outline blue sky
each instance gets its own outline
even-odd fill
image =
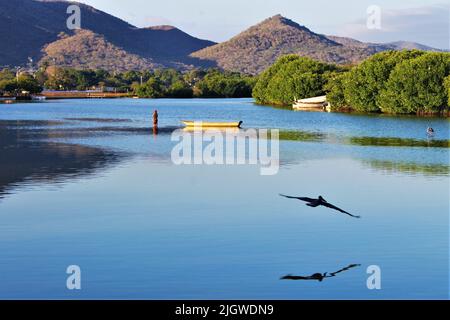
[[[194,36],[219,42],[226,40],[247,28],[269,17],[279,13],[305,26],[318,33],[353,37],[362,41],[383,42],[402,40],[419,42],[423,44],[445,49],[449,49],[450,17],[450,0],[343,0],[339,1],[325,0],[169,0],[162,1],[147,0],[79,0],[123,19],[139,27],[144,27],[162,24],[168,24],[173,25]],[[381,30],[371,30],[366,27],[367,14],[366,10],[371,5],[378,5],[381,10]]]

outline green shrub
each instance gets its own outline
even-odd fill
[[[301,57],[297,55],[288,55],[282,57],[273,65],[266,70],[260,75],[256,84],[253,90],[253,96],[257,103],[263,104],[284,105],[288,105],[292,104],[294,100],[316,96],[324,94],[324,86],[327,81],[327,76],[331,71],[338,70],[336,66],[316,61],[306,57]]]
[[[331,111],[342,111],[351,109],[348,104],[345,98],[344,92],[345,88],[345,82],[348,75],[345,73],[341,73],[339,74],[331,74],[327,83],[324,88],[326,92],[327,100],[329,102]]]
[[[151,78],[145,83],[137,87],[136,93],[139,97],[146,98],[158,98],[162,96],[162,92],[161,83],[158,78]]]
[[[198,82],[196,86],[198,90],[197,95],[204,97],[216,98],[217,97],[234,98],[251,97],[254,82],[252,77],[244,76],[237,73],[227,72],[220,72],[216,70],[208,73],[203,79]]]
[[[3,93],[11,93],[17,90],[18,89],[16,80],[0,80],[0,94]]]
[[[446,90],[447,96],[447,107],[449,107],[450,109],[450,75],[446,77],[444,81],[444,85]]]
[[[431,113],[441,111],[448,103],[448,88],[446,91],[444,81],[450,72],[450,54],[431,52],[418,57],[414,59],[404,61],[395,67],[378,99],[382,112],[391,113]]]
[[[377,98],[379,94],[385,87],[386,83],[389,78],[392,71],[396,65],[406,60],[415,58],[423,54],[423,51],[413,50],[409,51],[405,50],[403,51],[388,51],[379,53],[372,56],[350,71],[346,80],[345,89],[345,99],[350,106],[356,111],[363,112],[380,112],[380,106],[377,102]]]
[[[179,80],[175,82],[169,87],[167,94],[168,97],[177,98],[192,98],[193,94],[193,90],[192,89],[189,85],[182,81]]]

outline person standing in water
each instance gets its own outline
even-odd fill
[[[156,127],[158,126],[158,112],[156,109],[153,114],[153,126]]]
[[[156,135],[158,134],[158,112],[156,109],[153,114],[153,134]]]

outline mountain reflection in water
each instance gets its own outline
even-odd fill
[[[126,153],[113,151],[109,148],[103,148],[71,143],[55,142],[59,139],[75,139],[79,138],[117,135],[170,136],[174,130],[181,129],[176,126],[159,127],[156,132],[153,127],[136,127],[131,125],[127,126],[123,123],[132,123],[130,119],[72,118],[66,118],[62,120],[0,120],[0,163],[1,167],[0,178],[0,197],[8,192],[8,190],[21,184],[39,181],[46,181],[54,183],[60,182],[68,178],[74,178],[91,174],[114,163],[125,157]],[[391,138],[365,137],[345,137],[317,132],[294,130],[280,130],[279,138],[283,141],[311,142],[320,143],[332,143],[344,145],[394,147],[404,146],[415,147],[448,148],[448,140],[422,140]],[[443,165],[397,161],[369,158],[359,158],[363,165],[368,165],[373,169],[388,172],[401,172],[409,174],[440,175],[448,175],[450,170],[448,165]],[[281,166],[287,166],[300,163],[303,159],[296,156],[292,159],[284,158],[282,153]],[[170,151],[162,154],[148,154],[151,159],[158,160],[164,159],[168,161]],[[84,122],[98,124],[88,127],[70,127],[71,122]],[[115,126],[101,125],[101,123],[120,124]],[[136,150],[133,154],[140,154],[141,150]]]
[[[9,189],[21,184],[33,181],[45,181],[54,183],[69,178],[74,178],[94,173],[97,169],[105,167],[119,160],[119,154],[92,147],[70,144],[55,143],[36,140],[34,139],[52,136],[48,126],[60,124],[59,122],[43,121],[0,121],[0,163],[1,167],[0,174],[0,197],[8,193]]]

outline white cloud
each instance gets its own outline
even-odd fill
[[[366,25],[366,20],[362,19],[345,25],[338,30],[338,35],[352,37],[363,41],[378,42],[388,42],[401,40],[417,42],[434,47],[444,49],[449,49],[450,43],[449,37],[450,15],[450,9],[448,5],[441,4],[413,8],[392,10],[381,8],[381,29],[368,29]]]

